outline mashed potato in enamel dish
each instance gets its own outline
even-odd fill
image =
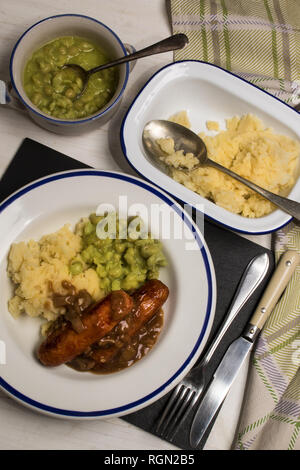
[[[77,290],[86,289],[95,301],[99,300],[105,295],[100,286],[98,276],[94,269],[88,269],[77,275],[71,276],[69,269],[69,263],[79,252],[81,248],[81,239],[79,235],[72,232],[69,225],[65,225],[57,232],[44,236],[38,241],[31,240],[27,242],[14,243],[11,247],[8,258],[8,275],[17,286],[13,297],[9,300],[8,309],[15,318],[24,312],[33,317],[41,316],[48,320],[54,320],[66,310],[54,307],[52,297],[53,292],[64,294],[66,293],[62,286],[62,281],[68,281],[74,285]]]
[[[199,135],[205,143],[208,151],[208,157],[262,187],[274,193],[287,196],[297,180],[298,160],[300,152],[300,146],[298,142],[286,136],[277,134],[270,128],[266,128],[262,121],[254,115],[249,114],[241,117],[234,116],[226,121],[226,130],[222,130],[212,136],[201,133]],[[213,168],[205,167],[193,169],[198,161],[193,154],[185,154],[181,151],[175,151],[173,138],[158,139],[158,143],[165,154],[161,159],[169,166],[170,176],[176,181],[184,185],[189,189],[214,202],[218,205],[229,211],[249,218],[262,217],[275,210],[274,205],[236,180]],[[190,124],[186,112],[182,111],[169,119],[190,128]],[[207,129],[212,130],[219,130],[216,122],[207,121]],[[186,168],[186,172],[182,167]]]

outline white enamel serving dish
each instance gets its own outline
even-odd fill
[[[159,169],[145,153],[142,142],[142,133],[144,125],[149,121],[155,119],[167,119],[173,114],[183,110],[187,110],[191,123],[192,130],[198,133],[202,131],[209,133],[206,128],[206,120],[218,121],[225,126],[225,118],[251,113],[261,118],[267,127],[272,127],[274,131],[291,137],[295,139],[300,139],[300,114],[295,110],[281,101],[255,86],[231,73],[214,65],[198,61],[183,61],[170,64],[161,69],[150,79],[139,93],[131,105],[123,121],[121,129],[121,142],[124,154],[130,164],[137,173],[185,203],[202,210],[208,218],[229,229],[250,234],[262,234],[274,231],[285,225],[291,220],[290,216],[279,209],[268,215],[260,218],[250,219],[230,212],[205,199],[174,180]],[[300,177],[290,193],[289,198],[300,202]]]
[[[216,299],[216,286],[214,269],[210,254],[200,231],[191,219],[173,199],[156,187],[137,178],[121,173],[96,170],[77,170],[54,174],[33,182],[12,195],[0,205],[0,291],[0,386],[16,400],[36,410],[56,417],[71,418],[97,418],[122,415],[133,412],[148,405],[166,393],[180,381],[196,361],[207,340],[214,316]],[[35,352],[40,340],[39,335],[41,320],[23,315],[17,319],[13,318],[8,311],[7,303],[13,292],[13,287],[7,275],[7,257],[11,243],[33,239],[37,240],[43,235],[57,230],[66,223],[73,225],[82,217],[96,211],[100,203],[111,204],[118,211],[119,196],[126,197],[128,210],[132,214],[139,214],[144,218],[149,216],[148,222],[153,234],[162,240],[164,252],[168,261],[168,266],[161,269],[160,279],[169,287],[170,295],[164,307],[165,319],[163,329],[157,343],[147,356],[129,368],[120,372],[104,375],[78,372],[64,365],[56,368],[47,368],[41,365],[36,358]],[[170,237],[166,231],[168,218],[174,223],[181,223],[186,235],[180,238],[174,235],[174,230],[170,230]],[[163,217],[157,218],[150,215],[153,208],[156,215],[160,210]]]

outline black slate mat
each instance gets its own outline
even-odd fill
[[[214,264],[217,282],[217,303],[215,317],[209,340],[214,337],[230,305],[239,281],[247,265],[254,256],[264,253],[268,253],[270,260],[270,268],[264,281],[236,318],[216,352],[207,371],[207,378],[211,377],[230,343],[239,336],[250,317],[274,268],[274,258],[272,252],[237,235],[205,221],[204,228],[205,239],[210,251]],[[30,139],[25,139],[22,143],[14,158],[0,181],[0,202],[22,186],[34,180],[53,173],[66,170],[84,168],[88,166]],[[155,435],[155,427],[171,393],[170,393],[146,408],[121,418]],[[191,422],[193,415],[191,414],[177,431],[174,437],[173,444],[183,449],[190,449],[188,439]],[[198,448],[203,448],[210,431],[209,429]]]

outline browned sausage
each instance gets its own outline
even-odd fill
[[[93,351],[87,355],[101,365],[107,363],[112,359],[113,359],[122,347],[130,342],[143,325],[145,325],[162,306],[167,299],[169,294],[169,290],[168,287],[158,280],[149,280],[133,294],[134,307],[129,315],[114,328],[111,333],[102,338],[107,343],[112,342],[111,346],[93,350]],[[117,338],[117,342],[113,340]]]
[[[115,327],[120,320],[131,312],[133,305],[133,300],[128,294],[121,290],[119,291],[114,291],[99,303],[82,314],[82,323],[84,327],[82,332],[76,333],[71,324],[69,323],[51,333],[41,345],[38,351],[38,358],[45,366],[57,366],[70,361],[75,357],[83,353],[89,346],[98,341]]]

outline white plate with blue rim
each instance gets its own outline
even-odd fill
[[[168,195],[145,181],[122,173],[88,169],[62,172],[37,180],[14,193],[0,205],[0,287],[1,291],[0,310],[0,385],[3,390],[22,404],[48,415],[64,418],[91,419],[122,415],[136,411],[158,399],[176,385],[194,364],[206,343],[213,322],[216,300],[216,284],[213,263],[201,232],[187,213]],[[35,351],[40,341],[41,319],[24,315],[14,319],[9,312],[7,303],[13,294],[13,287],[7,275],[7,256],[12,243],[32,239],[38,240],[42,235],[54,232],[68,222],[73,226],[81,218],[96,210],[99,204],[110,204],[118,211],[120,201],[119,196],[123,197],[131,214],[139,214],[143,218],[147,217],[151,232],[162,241],[163,249],[168,261],[168,266],[160,270],[160,279],[169,287],[170,295],[164,307],[164,325],[157,343],[146,356],[127,369],[106,375],[78,372],[64,365],[51,368],[44,367],[37,359]],[[178,235],[181,228],[185,234]],[[170,219],[171,229],[167,227]]]
[[[134,170],[145,178],[175,197],[195,208],[201,208],[209,219],[224,227],[238,232],[258,235],[272,232],[277,230],[290,222],[291,216],[278,209],[268,215],[259,218],[251,219],[232,213],[208,200],[174,180],[160,169],[147,155],[143,147],[142,138],[143,128],[148,121],[155,119],[167,119],[172,115],[182,110],[187,110],[192,128],[196,133],[203,131],[207,132],[205,123],[210,120],[222,122],[231,117],[251,113],[261,118],[267,127],[272,127],[275,132],[300,140],[300,114],[294,109],[268,93],[237,76],[215,65],[198,61],[188,60],[170,64],[164,67],[154,74],[135,98],[124,117],[121,128],[121,143],[125,157]],[[299,176],[288,197],[300,203],[300,180]]]

